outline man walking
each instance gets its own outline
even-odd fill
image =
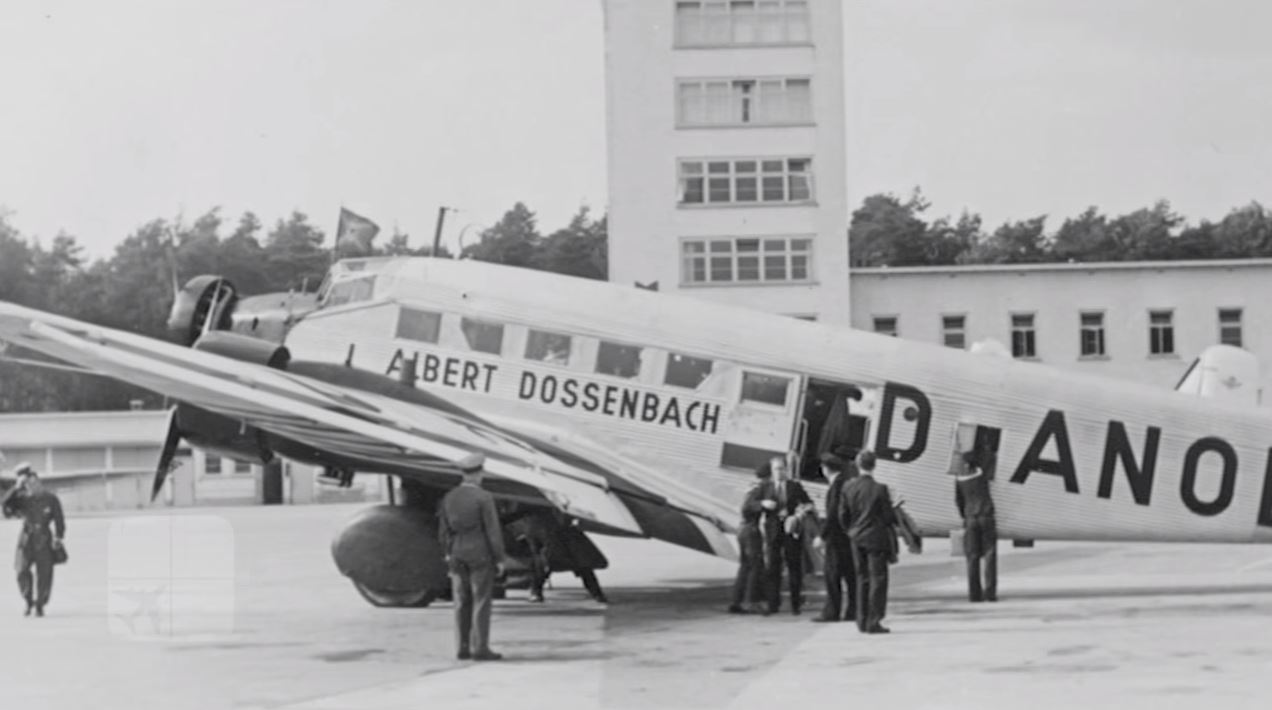
[[[872,634],[890,633],[881,623],[886,614],[889,560],[893,554],[895,514],[888,489],[873,478],[876,458],[873,452],[864,449],[858,456],[857,465],[859,475],[844,485],[839,513],[842,525],[848,533],[857,580],[857,621],[860,632]]]
[[[956,503],[960,515],[964,522],[963,544],[967,567],[968,593],[970,602],[997,602],[997,572],[996,551],[998,539],[994,504],[990,492],[984,464],[976,452],[969,452],[963,456],[967,465],[968,475],[957,477],[955,485]],[[984,559],[984,584],[982,588],[981,563]]]
[[[857,612],[856,597],[856,584],[851,545],[846,531],[841,522],[839,513],[844,485],[855,475],[855,470],[845,472],[845,468],[856,468],[852,462],[846,462],[834,453],[827,452],[820,456],[822,473],[829,483],[825,501],[826,516],[822,524],[818,543],[824,550],[824,578],[827,597],[820,615],[812,620],[816,622],[836,622],[842,620],[855,620]]]
[[[16,484],[0,501],[0,509],[5,517],[22,517],[23,527],[18,539],[15,560],[15,567],[19,589],[26,603],[24,615],[30,616],[33,610],[37,617],[42,617],[52,591],[55,559],[65,534],[65,523],[62,506],[57,496],[44,488],[38,476],[31,466],[24,462],[15,469]]]
[[[489,647],[492,594],[495,577],[503,572],[505,555],[501,526],[493,497],[481,487],[484,468],[484,455],[477,453],[463,459],[457,464],[463,475],[463,483],[446,494],[439,506],[439,537],[450,572],[456,619],[457,657],[461,660],[498,660],[503,657]]]

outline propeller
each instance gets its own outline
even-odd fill
[[[177,425],[177,410],[175,406],[171,411],[168,429],[165,441],[156,470],[153,482],[151,502],[155,500],[162,489],[168,474],[173,468],[174,461],[182,436],[181,432]]]

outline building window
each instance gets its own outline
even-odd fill
[[[785,407],[790,382],[789,378],[751,372],[744,372],[742,385],[741,400]]]
[[[1105,355],[1104,316],[1103,312],[1086,312],[1080,314],[1081,332],[1080,352],[1082,357],[1101,357]]]
[[[677,123],[682,126],[777,125],[790,124],[807,124],[812,122],[811,80],[807,78],[794,77],[790,78],[748,78],[725,80],[684,80],[677,83]]]
[[[496,355],[501,355],[504,330],[504,325],[472,319],[466,317],[461,319],[461,328],[470,350]]]
[[[808,0],[681,0],[676,3],[675,34],[677,46],[715,46],[765,44],[807,43],[811,40]]]
[[[1173,312],[1168,310],[1156,310],[1149,313],[1150,326],[1149,331],[1150,346],[1149,351],[1151,355],[1170,355],[1175,353],[1173,331]]]
[[[679,205],[724,204],[805,203],[813,200],[811,158],[806,158],[770,159],[681,160],[679,164]]]
[[[711,360],[692,357],[669,352],[667,362],[667,368],[664,382],[668,385],[687,388],[695,389],[710,376],[714,364]]]
[[[876,333],[893,337],[897,337],[898,333],[898,318],[894,316],[875,316],[873,319],[873,331]]]
[[[204,474],[222,474],[222,459],[218,456],[207,456],[205,459]]]
[[[439,313],[406,308],[400,308],[395,337],[429,343],[438,343],[441,317]]]
[[[252,463],[245,461],[235,460],[234,473],[238,475],[250,475],[252,472]]]
[[[641,362],[641,347],[631,346],[602,341],[599,346],[597,362],[595,370],[598,374],[610,375],[625,378],[633,378],[639,375]]]
[[[567,335],[535,330],[530,330],[528,333],[525,356],[529,360],[541,361],[550,364],[565,366],[569,365],[571,345],[571,338]]]
[[[942,317],[943,342],[945,346],[960,349],[965,349],[966,345],[965,328],[966,317],[961,315],[947,315]]]
[[[1011,331],[1012,355],[1016,358],[1036,358],[1036,334],[1034,320],[1034,314],[1011,314]]]
[[[682,279],[685,284],[730,283],[779,283],[810,282],[811,276],[812,242],[811,238],[751,238],[688,240],[682,242],[683,270]]]
[[[1220,343],[1237,347],[1243,347],[1242,319],[1242,309],[1238,308],[1219,309],[1219,337]]]

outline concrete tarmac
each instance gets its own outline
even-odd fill
[[[761,708],[868,703],[890,708],[1267,708],[1272,687],[1272,547],[1040,543],[1036,549],[1000,548],[1000,603],[972,605],[965,600],[961,559],[951,557],[947,540],[929,540],[923,555],[904,554],[894,569],[888,636],[863,636],[850,624],[812,624],[811,615],[726,616],[733,564],[656,542],[598,538],[612,565],[599,576],[613,603],[606,608],[591,602],[571,574],[556,574],[546,604],[530,604],[518,589],[496,604],[493,645],[507,657],[497,664],[455,661],[450,604],[408,610],[372,608],[335,569],[329,554],[330,540],[357,506],[197,509],[69,519],[70,564],[57,568],[54,595],[45,618],[24,618],[15,585],[0,586],[0,695],[6,708],[246,709],[331,710],[418,708]],[[8,520],[0,525],[0,549],[12,549],[18,524]]]

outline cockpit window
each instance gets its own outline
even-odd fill
[[[668,354],[665,382],[668,385],[694,389],[698,387],[711,373],[714,364],[711,360],[692,357],[675,353]]]
[[[323,305],[329,307],[370,300],[374,293],[375,275],[337,282],[332,285],[324,298]]]
[[[400,308],[396,332],[396,338],[406,339],[436,344],[439,339],[441,317],[439,313],[408,308]]]
[[[482,321],[465,317],[461,319],[461,327],[468,345],[472,350],[497,355],[501,355],[504,330],[504,326],[501,324]]]
[[[623,345],[602,341],[599,345],[598,356],[595,371],[599,374],[611,375],[624,378],[635,378],[640,371],[642,347]]]
[[[567,335],[535,330],[528,330],[525,358],[529,360],[541,361],[550,364],[568,366],[570,359],[571,337]]]

